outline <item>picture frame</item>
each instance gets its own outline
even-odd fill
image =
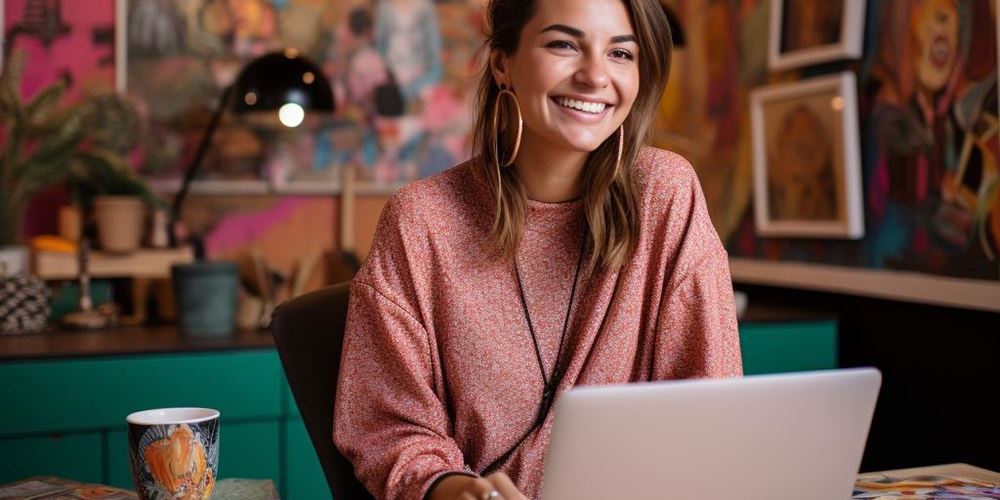
[[[772,0],[771,4],[768,61],[771,70],[787,70],[831,61],[860,58],[862,54],[866,0]],[[795,31],[790,31],[788,26],[795,26]]]
[[[751,93],[751,109],[755,224],[758,234],[763,237],[812,237],[838,239],[859,239],[864,236],[863,206],[861,182],[861,163],[856,78],[851,71],[836,74],[758,88]]]

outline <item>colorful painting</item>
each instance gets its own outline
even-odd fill
[[[129,424],[129,432],[133,479],[141,498],[154,500],[171,498],[206,499],[210,497],[218,476],[219,424],[218,417],[200,422],[144,426],[135,424]]]
[[[229,115],[218,133],[205,164],[203,178],[225,182],[261,181],[277,192],[312,191],[336,188],[341,168],[355,168],[361,190],[389,191],[408,181],[438,172],[467,158],[470,123],[467,108],[472,96],[478,49],[482,43],[480,0],[436,2],[429,0],[280,0],[153,0],[140,2],[129,0],[124,30],[128,92],[142,104],[148,129],[143,172],[154,179],[179,179],[222,91],[251,59],[269,52],[293,46],[324,69],[332,84],[337,110],[332,116],[318,116],[292,131]]]
[[[757,232],[762,236],[824,237],[859,238],[864,234],[861,206],[860,157],[857,117],[856,81],[852,72],[763,87],[754,91],[752,98],[755,188],[755,209]]]
[[[1000,280],[1000,182],[997,108],[997,48],[995,3],[948,0],[885,2],[878,13],[879,36],[869,60],[870,142],[867,188],[877,238],[871,241],[870,256],[887,267],[964,277]]]
[[[85,2],[57,0],[0,0],[4,33],[2,48],[4,57],[13,50],[25,50],[27,63],[22,81],[22,96],[33,96],[38,89],[64,78],[69,84],[68,96],[72,100],[77,100],[86,93],[114,88],[115,77],[114,54],[114,0],[96,0]]]
[[[772,69],[783,70],[843,59],[861,57],[865,6],[866,0],[771,0],[771,26],[769,40],[769,64]]]
[[[653,134],[653,145],[681,153],[698,171],[712,220],[723,241],[728,240],[740,226],[750,206],[752,191],[752,165],[750,123],[750,89],[769,82],[767,67],[767,44],[770,4],[768,0],[680,0],[669,2],[683,24],[687,40],[686,46],[674,48],[670,78],[661,103],[658,125]]]

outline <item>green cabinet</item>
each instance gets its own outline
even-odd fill
[[[285,431],[286,448],[287,452],[286,469],[287,498],[330,499],[331,494],[314,448],[302,420],[298,418],[288,420]]]
[[[0,482],[7,482],[35,475],[53,475],[85,482],[101,482],[103,478],[104,437],[101,432],[80,432],[76,433],[55,433],[26,437],[12,437],[0,438],[0,456],[3,456]]]
[[[838,368],[838,339],[837,322],[833,320],[778,322],[744,322],[739,325],[744,375],[830,369]]]
[[[271,348],[219,351],[31,360],[0,363],[0,397],[9,403],[0,414],[0,454],[8,458],[0,462],[0,484],[35,475],[54,475],[80,481],[132,488],[125,419],[129,413],[142,409],[176,406],[200,406],[221,410],[220,478],[234,477],[273,480],[285,500],[297,500],[330,497],[324,477],[287,386],[276,352]]]

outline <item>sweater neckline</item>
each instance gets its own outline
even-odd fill
[[[546,202],[528,199],[527,204],[528,210],[526,224],[526,230],[537,231],[548,233],[555,231],[563,231],[577,228],[577,222],[583,217],[583,201],[581,197],[573,200],[562,202]]]

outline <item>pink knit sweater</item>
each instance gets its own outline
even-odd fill
[[[339,382],[334,431],[336,445],[354,465],[357,476],[377,498],[420,499],[438,476],[449,471],[480,471],[509,448],[533,424],[544,384],[521,303],[512,263],[487,258],[492,199],[473,177],[471,161],[435,176],[409,185],[392,196],[381,217],[371,252],[352,284],[348,320]],[[634,166],[642,192],[641,229],[637,251],[620,272],[581,273],[567,336],[566,369],[559,391],[574,386],[699,377],[740,376],[742,368],[727,255],[709,219],[696,174],[685,159],[668,151],[646,148]],[[527,224],[517,259],[546,374],[552,373],[578,258],[584,222],[581,202],[549,203],[530,201]],[[530,436],[501,468],[528,497],[538,497],[552,421],[551,413],[541,428]]]

